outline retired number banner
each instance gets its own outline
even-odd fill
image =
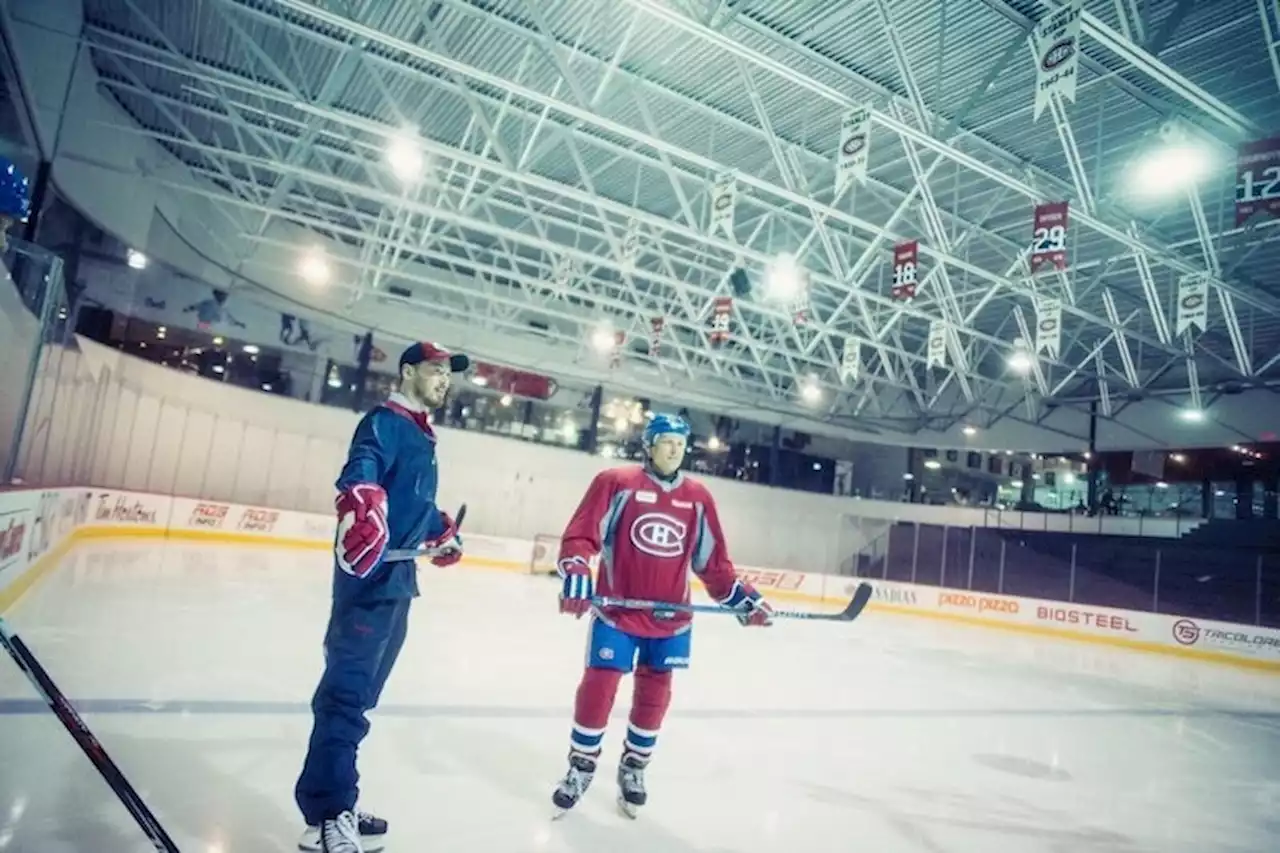
[[[1047,264],[1060,271],[1067,269],[1066,239],[1067,235],[1069,201],[1040,204],[1034,209],[1033,232],[1033,245],[1030,260],[1030,268],[1033,275],[1043,266]]]
[[[894,250],[893,279],[891,294],[895,299],[905,300],[914,298],[916,294],[918,269],[918,241],[909,241],[896,246]]]
[[[1238,149],[1236,203],[1236,225],[1241,226],[1257,212],[1266,212],[1280,218],[1280,137],[1240,144]]]

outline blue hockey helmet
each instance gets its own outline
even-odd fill
[[[18,222],[26,222],[30,211],[30,184],[28,179],[14,163],[6,158],[0,157],[0,216],[6,216]]]
[[[691,428],[687,421],[678,415],[655,413],[645,427],[642,437],[644,446],[651,448],[659,437],[665,435],[679,435],[687,440],[691,433]]]

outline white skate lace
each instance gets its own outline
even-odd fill
[[[620,771],[622,787],[629,792],[633,792],[640,793],[644,791],[644,785],[643,768],[624,765]]]
[[[595,774],[581,770],[577,767],[571,765],[569,770],[561,784],[561,791],[571,796],[576,800],[584,794]]]
[[[340,814],[332,820],[325,822],[323,826],[325,848],[331,850],[335,853],[359,853],[362,849],[356,816],[350,810]]]

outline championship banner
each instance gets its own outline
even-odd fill
[[[860,344],[852,339],[846,339],[843,346],[842,358],[839,372],[840,380],[845,381],[855,380],[859,377],[860,363]]]
[[[1037,355],[1042,351],[1047,353],[1050,358],[1058,359],[1061,345],[1061,322],[1062,306],[1060,300],[1052,299],[1039,299],[1036,303],[1037,320],[1035,350]]]
[[[1265,212],[1280,218],[1280,137],[1276,137],[1242,144],[1238,147],[1235,222],[1237,227],[1242,225],[1257,212]]]
[[[1062,8],[1045,16],[1037,24],[1031,39],[1036,59],[1036,85],[1033,121],[1038,119],[1054,94],[1075,104],[1080,45],[1079,41],[1083,0],[1070,0]]]
[[[713,307],[712,324],[712,330],[710,334],[711,343],[722,343],[729,338],[730,320],[730,314],[732,306],[732,297],[722,296],[715,298]]]
[[[665,326],[665,317],[658,316],[651,318],[651,325],[649,345],[649,355],[656,358],[659,355],[661,343],[661,336]]]
[[[1175,337],[1180,336],[1187,331],[1198,331],[1202,333],[1207,330],[1208,283],[1204,275],[1194,273],[1182,276],[1178,283],[1175,319]]]
[[[1033,226],[1033,244],[1030,259],[1030,271],[1034,275],[1045,265],[1051,265],[1055,270],[1062,271],[1067,269],[1066,239],[1067,235],[1069,201],[1040,204],[1034,209]]]
[[[622,255],[621,260],[626,270],[633,270],[639,255],[639,225],[635,219],[629,219],[622,243]]]
[[[714,235],[717,230],[722,230],[729,239],[734,239],[734,212],[736,201],[736,181],[732,173],[725,172],[717,177],[712,189],[710,233]]]
[[[838,199],[854,179],[863,185],[866,181],[869,158],[869,145],[871,126],[871,116],[868,108],[855,108],[846,113],[841,122],[840,140],[836,166],[836,179],[835,194]]]
[[[893,282],[891,290],[891,294],[894,299],[905,300],[914,298],[916,294],[918,267],[918,241],[909,241],[897,245],[894,250],[893,269]]]
[[[626,333],[621,330],[614,331],[614,339],[613,346],[610,351],[610,368],[616,368],[621,365],[623,351],[626,340]]]
[[[942,321],[935,320],[930,322],[926,356],[927,360],[927,367],[946,367],[946,328]]]

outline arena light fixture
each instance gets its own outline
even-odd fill
[[[331,275],[331,268],[324,250],[318,246],[305,251],[299,261],[298,272],[304,280],[313,285],[320,286],[328,283]]]
[[[422,146],[417,134],[410,130],[404,130],[389,140],[386,156],[387,163],[398,180],[406,184],[416,182],[422,175],[425,164],[425,158]]]
[[[812,404],[819,402],[822,398],[822,390],[816,375],[810,374],[808,378],[801,386],[801,396],[804,401]]]
[[[965,425],[962,429],[963,434],[967,436],[974,436],[978,430],[974,426],[970,425]]]
[[[1185,408],[1180,411],[1180,416],[1182,420],[1195,423],[1202,422],[1205,418],[1205,414],[1202,410],[1193,408]]]
[[[617,338],[613,328],[606,323],[596,328],[592,335],[592,343],[595,348],[602,352],[607,352],[615,347]]]
[[[146,268],[148,264],[148,257],[143,253],[134,249],[129,249],[127,253],[127,263],[130,268],[137,270],[142,270]]]
[[[765,276],[766,291],[769,298],[778,301],[790,301],[798,296],[806,285],[806,272],[793,254],[785,252],[776,256],[766,267]]]
[[[1194,137],[1182,123],[1176,120],[1163,122],[1156,134],[1155,144],[1141,154],[1130,164],[1125,181],[1128,192],[1135,198],[1149,200],[1177,197],[1192,189],[1215,170],[1217,158],[1213,149],[1206,143]]]

